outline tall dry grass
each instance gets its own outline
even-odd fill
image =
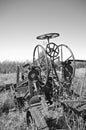
[[[0,117],[0,130],[26,130],[26,126],[25,113],[24,112],[20,113],[17,111],[15,112],[11,112],[7,115],[3,114],[4,115]]]
[[[9,112],[9,110],[14,108],[14,102],[13,97],[10,92],[11,91],[7,91],[0,94],[0,130],[26,130],[26,118],[25,117],[26,113],[22,111],[23,112],[16,111],[12,112],[14,111]]]

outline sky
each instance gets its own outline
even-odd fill
[[[32,60],[33,56],[33,52],[36,45],[39,44],[43,45],[46,41],[47,40],[41,41],[36,39],[37,36],[48,33],[58,33],[61,35],[51,41],[55,42],[58,46],[60,44],[64,44],[68,45],[71,49],[76,59],[85,59],[86,61],[86,0],[0,0],[0,61],[8,60],[11,61],[19,61]]]

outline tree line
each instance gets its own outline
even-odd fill
[[[15,73],[17,70],[17,66],[20,65],[21,65],[21,66],[25,64],[27,62],[17,62],[13,61],[15,62],[9,61],[3,61],[5,62],[0,62],[0,73],[5,73],[3,74],[10,73]]]
[[[0,62],[0,73],[5,73],[3,74],[10,73],[15,73],[17,70],[17,66],[20,65],[22,66],[23,65],[27,62],[31,64],[29,61],[21,62],[17,62],[7,61],[3,61],[5,62]],[[76,62],[76,68],[85,68],[86,66],[86,62]]]

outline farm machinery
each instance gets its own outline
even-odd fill
[[[47,42],[45,49],[42,45],[38,44],[34,49],[33,54],[33,62],[31,65],[27,64],[21,67],[21,69],[18,65],[17,70],[17,78],[16,87],[12,86],[11,88],[15,98],[20,100],[23,99],[23,101],[19,104],[23,104],[24,110],[25,112],[26,110],[27,129],[36,130],[43,130],[41,129],[48,130],[64,129],[67,130],[84,130],[86,129],[85,125],[86,117],[86,109],[82,108],[85,106],[86,102],[85,100],[80,100],[78,95],[76,99],[75,94],[72,87],[72,81],[74,77],[75,73],[75,60],[74,55],[71,50],[67,45],[63,44],[58,45],[53,42],[50,42],[50,40],[59,36],[59,34],[57,33],[49,33],[47,34],[41,35],[36,38],[39,40],[46,40]],[[20,89],[23,88],[24,93],[22,96],[20,93]],[[23,102],[27,102],[27,106],[26,108]],[[15,101],[17,101],[16,106],[18,106],[18,100]],[[22,70],[20,74],[20,69]],[[78,103],[77,107],[75,104],[77,104]],[[21,76],[21,80],[20,82],[20,78]]]

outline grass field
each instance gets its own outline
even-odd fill
[[[14,83],[16,83],[16,73],[10,73],[8,74],[0,74],[0,86],[7,84]]]
[[[9,114],[3,113],[2,112],[3,108],[2,110],[3,106],[4,108],[8,108],[13,109],[14,108],[14,104],[12,95],[11,95],[10,91],[6,91],[8,92],[2,93],[0,95],[0,130],[26,130],[26,122],[25,115],[26,113],[25,112],[13,111],[9,112]]]
[[[21,114],[19,111],[9,112],[9,114],[3,113],[2,112],[3,105],[5,108],[5,106],[11,109],[15,108],[14,107],[13,97],[10,91],[7,91],[5,92],[0,93],[0,130],[26,130],[26,123],[25,114],[26,114],[25,112],[21,112]],[[16,83],[16,73],[11,73],[9,74],[0,74],[0,86],[1,86],[12,83]]]
[[[6,91],[8,92],[2,93],[4,92],[0,93],[0,130],[26,130],[26,123],[25,114],[26,114],[25,112],[21,112],[21,114],[19,111],[13,112],[9,112],[9,114],[2,113],[2,109],[3,105],[7,104],[5,105],[8,106],[10,108],[14,108],[14,104],[12,95],[11,95],[10,91]],[[76,90],[75,91],[78,93],[82,95],[86,92],[86,68],[79,68],[81,69],[77,69],[75,74],[75,78],[74,76],[72,87]],[[16,73],[12,73],[14,74],[0,74],[0,86],[4,84],[15,83],[16,81]]]

